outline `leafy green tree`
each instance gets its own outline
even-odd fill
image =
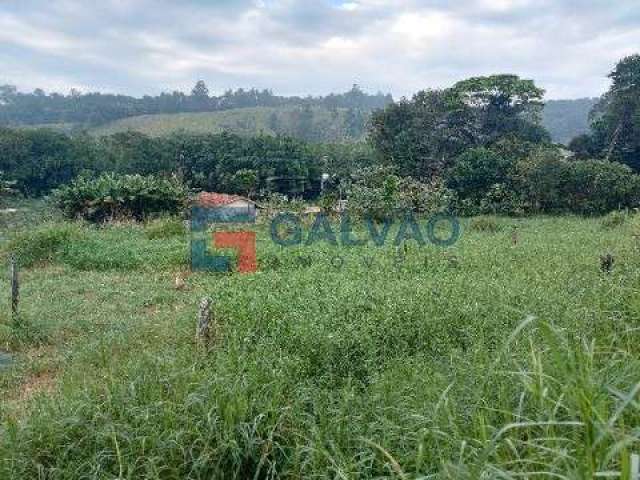
[[[479,202],[491,189],[495,185],[507,183],[513,163],[490,150],[480,147],[468,151],[459,157],[453,167],[446,172],[445,177],[447,186],[456,191],[461,200],[469,199]]]
[[[522,79],[515,75],[502,74],[482,77],[475,77],[456,83],[452,90],[464,104],[470,107],[474,113],[475,120],[479,125],[479,143],[484,145],[489,144],[506,135],[513,134],[524,140],[540,143],[551,140],[549,135],[541,125],[541,116],[544,105],[543,100],[545,91],[535,85],[533,80]]]
[[[203,80],[199,80],[194,87],[191,92],[191,96],[193,97],[200,98],[209,98],[209,90],[204,81]]]
[[[389,105],[383,110],[374,113],[370,121],[369,136],[372,145],[381,157],[384,163],[397,167],[400,175],[430,179],[439,176],[452,160],[470,146],[474,146],[475,140],[474,126],[470,120],[469,109],[447,90],[420,91],[410,100],[404,99],[397,103]]]
[[[233,189],[249,198],[251,198],[255,192],[258,184],[258,176],[256,171],[251,169],[241,169],[232,175],[230,183],[231,183]]]
[[[568,146],[568,147],[574,154],[575,159],[579,160],[583,160],[595,158],[599,156],[598,146],[594,140],[594,136],[587,134],[583,134],[572,139]]]
[[[619,162],[628,165],[635,171],[640,171],[640,55],[636,54],[622,59],[609,76],[613,81],[609,91],[595,108],[592,114],[594,120],[592,126],[593,145],[600,158]]]
[[[476,77],[457,83],[453,88],[437,91],[421,91],[410,100],[402,100],[373,115],[370,124],[369,139],[386,163],[398,166],[402,175],[409,175],[419,178],[432,178],[438,176],[454,163],[454,159],[470,148],[490,147],[506,138],[513,138],[521,142],[544,144],[550,141],[549,135],[540,124],[540,113],[544,91],[536,87],[533,81],[521,79],[514,75],[497,75],[488,77]]]

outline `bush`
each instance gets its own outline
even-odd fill
[[[454,199],[454,192],[445,187],[441,181],[436,180],[430,183],[424,183],[409,177],[398,177],[389,168],[379,167],[364,170],[347,189],[348,197],[348,209],[350,213],[361,216],[369,216],[377,220],[404,214],[409,211],[419,214],[425,214],[439,212],[447,210]]]
[[[505,158],[485,148],[475,148],[458,157],[453,167],[445,173],[446,186],[456,191],[461,200],[470,199],[478,204],[496,185],[506,183],[512,167],[512,161]]]
[[[60,188],[53,192],[52,197],[54,204],[69,218],[82,218],[92,222],[102,222],[117,219],[125,219],[129,218],[139,221],[153,214],[176,214],[186,207],[188,199],[188,193],[185,187],[174,179],[158,178],[153,176],[105,174],[96,179],[79,178],[69,185]]]
[[[494,217],[481,216],[472,219],[469,225],[469,230],[481,232],[493,233],[497,233],[503,229],[502,225],[498,223],[498,221]]]
[[[627,211],[614,211],[605,216],[602,220],[601,223],[602,228],[609,229],[615,228],[622,225],[628,220],[629,214]]]
[[[564,185],[564,193],[563,197],[567,199],[567,208],[573,212],[592,215],[606,213],[617,209],[637,207],[640,203],[640,177],[632,172],[631,168],[623,164],[601,160],[586,160],[567,163],[569,164],[567,179]]]
[[[538,149],[526,158],[517,163],[516,167],[511,179],[514,191],[520,192],[525,200],[526,207],[530,213],[545,212],[558,212],[566,209],[563,186],[569,176],[569,163],[560,156],[556,149]]]
[[[7,251],[15,254],[20,265],[27,267],[33,266],[35,264],[53,261],[55,257],[70,247],[71,243],[76,239],[81,237],[81,228],[79,225],[67,223],[59,223],[55,224],[44,224],[33,229],[27,230],[16,235],[9,243],[7,247]]]
[[[516,163],[513,168],[509,167],[509,174],[500,179],[495,175],[489,175],[492,180],[502,180],[491,185],[473,180],[480,178],[488,157],[483,160],[476,169],[470,169],[469,165],[456,167],[449,174],[448,185],[461,189],[457,192],[461,199],[457,204],[457,211],[463,215],[486,214],[498,214],[519,215],[529,213],[562,213],[566,212],[589,215],[598,215],[625,208],[634,208],[640,204],[640,176],[633,173],[629,167],[618,163],[599,160],[589,160],[571,161],[564,159],[555,148],[539,148],[524,159]],[[466,164],[475,156],[470,156],[465,160]],[[467,179],[463,183],[460,178]]]

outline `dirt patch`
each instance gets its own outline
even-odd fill
[[[54,372],[50,371],[45,371],[37,374],[26,379],[21,385],[15,401],[20,403],[27,402],[39,393],[51,393],[55,390],[56,380]]]

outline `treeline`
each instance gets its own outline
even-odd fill
[[[209,90],[203,81],[199,81],[189,94],[180,91],[139,98],[122,95],[94,93],[83,93],[73,90],[67,95],[56,93],[47,93],[40,89],[30,93],[19,92],[14,86],[8,85],[0,86],[0,125],[9,126],[56,124],[73,124],[81,126],[99,125],[111,121],[134,116],[148,114],[196,112],[208,112],[247,107],[266,107],[295,106],[306,107],[321,106],[331,110],[342,108],[365,113],[384,107],[393,101],[392,95],[379,93],[373,95],[363,92],[357,84],[346,93],[315,97],[287,97],[274,95],[271,90],[244,89],[230,90],[219,96],[210,95]]]
[[[47,130],[0,129],[0,169],[26,195],[43,195],[77,177],[86,178],[104,173],[156,175],[175,178],[190,188],[263,197],[273,192],[293,197],[318,198],[321,174],[329,173],[323,203],[329,205],[344,194],[351,195],[350,202],[361,211],[391,212],[410,204],[416,207],[432,204],[464,214],[492,213],[515,214],[574,212],[591,214],[640,205],[640,98],[640,55],[623,59],[611,75],[614,83],[592,114],[591,133],[573,140],[574,156],[554,145],[541,120],[544,92],[531,81],[512,75],[495,75],[464,80],[447,89],[423,91],[374,112],[368,124],[368,142],[349,145],[314,145],[284,136],[259,136],[247,139],[233,134],[204,135],[176,134],[155,138],[131,132],[96,138],[84,134],[69,136]]]
[[[318,195],[322,171],[328,170],[342,176],[373,161],[371,151],[366,145],[313,145],[288,137],[261,136],[250,138],[226,133],[203,135],[178,134],[156,138],[133,132],[120,133],[98,138],[87,135],[71,136],[46,129],[20,129],[0,128],[0,170],[10,179],[17,182],[15,187],[28,196],[41,196],[79,176],[91,177],[106,173],[176,176],[192,189],[247,194],[258,196],[274,193],[310,198]]]

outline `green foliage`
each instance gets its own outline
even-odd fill
[[[515,247],[506,235],[468,230],[451,251],[428,247],[406,251],[405,262],[397,265],[393,248],[338,248],[320,244],[298,249],[283,249],[268,242],[268,231],[258,230],[259,256],[281,260],[253,275],[193,274],[180,291],[173,288],[177,266],[171,256],[187,250],[184,242],[147,240],[140,225],[85,227],[86,234],[76,242],[85,254],[81,270],[65,263],[26,271],[22,293],[22,314],[38,338],[27,338],[13,347],[14,367],[0,371],[0,420],[2,428],[0,479],[130,478],[173,479],[248,478],[428,478],[452,480],[503,478],[544,478],[593,479],[623,468],[638,441],[640,416],[637,400],[640,354],[636,328],[640,307],[636,292],[640,276],[631,221],[615,229],[600,229],[600,219],[546,217],[496,222],[505,225],[517,223],[520,240]],[[220,337],[209,351],[197,347],[193,339],[198,300],[215,294],[215,311]],[[611,248],[617,263],[611,275],[601,275],[597,255]],[[306,267],[296,261],[299,255],[310,255],[314,261]],[[340,270],[328,262],[336,255],[345,258]],[[119,269],[109,269],[106,260],[116,254]],[[127,270],[134,260],[149,266]],[[7,309],[0,309],[4,324]]]
[[[607,229],[620,227],[622,225],[626,223],[630,216],[628,211],[613,211],[608,214],[602,219],[601,224],[603,228]]]
[[[80,159],[76,154],[75,146],[82,142],[75,143],[66,135],[48,130],[16,130],[0,128],[0,169],[10,178],[15,181],[19,190],[29,195],[40,195],[46,193],[52,188],[69,181],[79,172],[81,163]]]
[[[447,186],[456,191],[461,200],[469,199],[475,202],[480,202],[495,185],[507,183],[513,164],[510,159],[506,159],[485,148],[470,149],[460,156],[456,161],[453,167],[446,172],[445,177]]]
[[[5,247],[5,253],[11,253],[15,254],[19,264],[25,267],[30,267],[36,264],[40,264],[50,262],[55,260],[68,249],[72,242],[82,237],[82,230],[79,225],[71,223],[47,223],[27,230],[21,231],[13,237]]]
[[[401,175],[419,178],[431,178],[439,175],[452,164],[453,160],[469,149],[477,147],[488,147],[506,137],[516,138],[520,141],[540,144],[549,143],[549,135],[540,125],[541,102],[544,91],[536,87],[533,81],[521,79],[513,75],[496,75],[496,76],[472,78],[458,83],[451,88],[438,91],[421,91],[410,100],[403,100],[374,114],[370,123],[369,136],[375,148],[385,161],[396,166]]]
[[[575,148],[580,146],[580,153],[584,152],[585,146],[589,146],[587,153],[595,153],[600,158],[619,162],[629,166],[636,172],[640,171],[640,109],[640,54],[635,54],[620,60],[613,72],[609,76],[613,82],[610,89],[594,108],[592,114],[591,139],[581,139],[580,143],[571,145]]]
[[[546,143],[550,141],[548,133],[540,126],[543,104],[544,90],[537,87],[533,80],[520,79],[517,75],[507,75],[503,74],[484,77],[476,77],[461,81],[453,86],[452,91],[464,105],[471,109],[474,118],[479,127],[477,143],[484,144],[490,144],[508,135],[513,135],[524,141],[529,141],[537,143]]]
[[[78,178],[69,185],[61,188],[53,192],[52,199],[55,205],[69,218],[81,218],[93,222],[102,222],[110,220],[123,219],[142,220],[150,215],[159,214],[177,214],[187,206],[188,193],[184,186],[174,179],[167,179],[137,175],[129,175],[119,176],[111,174],[106,174],[96,179]]]
[[[15,187],[17,183],[16,181],[6,180],[4,172],[0,171],[0,200],[3,197],[12,196],[17,193]],[[0,201],[0,207],[2,204]]]
[[[229,182],[231,186],[236,192],[244,195],[247,197],[252,197],[256,189],[258,182],[258,175],[256,171],[251,169],[240,169],[232,175]]]
[[[154,219],[146,223],[144,229],[146,238],[154,240],[157,239],[166,239],[176,237],[184,237],[186,233],[185,221],[178,217],[161,217],[163,218]]]
[[[447,185],[459,195],[455,209],[462,215],[496,214],[519,215],[537,213],[557,213],[568,212],[590,215],[598,215],[622,208],[634,208],[640,205],[640,176],[634,174],[626,165],[598,160],[568,161],[554,148],[538,148],[516,162],[486,150],[472,150],[463,155],[446,174]]]
[[[485,216],[481,216],[472,218],[469,224],[468,229],[472,231],[480,232],[495,233],[499,232],[503,230],[503,226],[495,217]]]
[[[348,195],[348,211],[359,216],[369,216],[377,220],[406,215],[408,211],[418,214],[441,212],[447,210],[454,197],[453,192],[445,187],[442,183],[436,180],[428,184],[420,182],[409,177],[402,177],[395,175],[391,169],[384,167],[378,167],[361,171],[348,186],[346,190]]]
[[[473,132],[466,132],[471,125],[469,109],[454,98],[450,91],[423,91],[416,94],[410,101],[404,99],[373,114],[369,129],[369,138],[376,151],[387,164],[395,166],[400,175],[418,178],[431,178],[439,175],[448,164],[449,159],[460,154],[473,143]]]
[[[566,208],[571,211],[586,214],[602,214],[613,210],[625,208],[636,208],[640,203],[640,176],[634,174],[628,166],[603,160],[569,162],[568,176],[564,192],[567,203]]]

